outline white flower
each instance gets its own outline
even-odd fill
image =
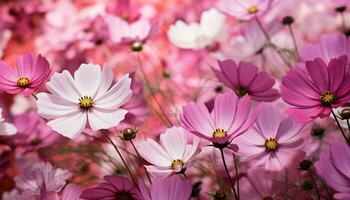
[[[74,79],[69,72],[65,70],[61,73],[55,73],[46,85],[49,93],[39,93],[37,103],[39,115],[50,120],[48,124],[51,128],[64,136],[71,138],[75,138],[85,129],[87,121],[92,130],[107,129],[111,127],[116,126],[123,120],[127,112],[126,110],[119,108],[131,98],[132,92],[130,88],[131,80],[128,74],[124,75],[116,84],[111,87],[113,79],[113,72],[109,67],[104,66],[101,73],[100,65],[88,64],[81,64],[79,68],[74,74]]]
[[[212,44],[217,38],[219,34],[223,28],[225,23],[225,15],[213,8],[203,12],[201,16],[200,23],[193,23],[187,24],[180,20],[176,21],[175,25],[172,25],[167,32],[169,40],[176,46],[186,49],[199,49],[204,48]]]
[[[3,121],[5,121],[3,117],[2,116],[2,110],[0,107],[0,135],[12,135],[16,134],[17,130],[15,126],[12,124],[5,122]]]

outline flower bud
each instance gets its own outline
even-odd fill
[[[135,138],[138,131],[136,128],[128,128],[124,129],[124,130],[120,132],[120,137],[122,140],[126,140],[127,141],[131,140]]]
[[[283,18],[282,23],[284,25],[290,25],[294,23],[294,18],[290,16],[287,16]]]
[[[309,170],[312,165],[313,164],[311,160],[304,160],[300,162],[299,166],[299,170],[305,171]]]

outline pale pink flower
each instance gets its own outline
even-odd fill
[[[0,136],[3,135],[12,135],[16,134],[17,130],[15,126],[13,124],[6,122],[5,121],[5,120],[2,115],[2,110],[0,107]]]
[[[127,112],[119,107],[129,100],[132,95],[130,88],[131,80],[126,73],[116,84],[112,86],[113,76],[112,70],[108,66],[103,67],[102,72],[99,65],[89,64],[82,64],[74,74],[74,77],[66,70],[61,73],[55,73],[47,84],[47,88],[50,93],[41,93],[37,95],[38,99],[37,103],[39,115],[50,120],[48,124],[52,129],[65,136],[71,138],[76,138],[84,129],[88,122],[91,129],[94,130],[107,129],[118,125],[121,120],[123,120]]]
[[[156,178],[151,186],[150,190],[147,189],[145,185],[141,180],[140,183],[140,191],[143,198],[143,200],[186,200],[190,199],[192,190],[192,185],[190,181],[188,180],[182,180],[181,176],[174,175],[163,179],[159,178]]]
[[[218,95],[215,99],[213,111],[210,113],[204,104],[191,102],[183,107],[183,113],[180,117],[184,127],[190,132],[215,144],[228,144],[235,138],[243,133],[251,127],[255,121],[258,115],[258,109],[254,112],[252,112],[251,105],[251,101],[249,96],[245,96],[240,99],[232,92],[226,92],[226,93]]]
[[[25,55],[20,55],[17,59],[16,69],[14,69],[10,66],[4,62],[0,61],[0,89],[6,91],[7,93],[14,94],[23,93],[24,96],[28,96],[40,87],[46,80],[50,73],[50,68],[49,64],[45,58],[40,55],[36,57],[30,54],[23,54]]]
[[[78,197],[80,196],[83,190],[82,188],[75,184],[71,183],[67,185],[66,185],[63,191],[61,198],[61,200],[82,200],[82,199]]]
[[[143,158],[153,165],[145,165],[146,169],[154,176],[163,177],[168,176],[173,173],[179,173],[184,172],[191,162],[194,157],[198,152],[198,147],[200,140],[198,137],[194,137],[192,144],[188,144],[187,132],[179,127],[173,127],[166,130],[166,132],[160,135],[160,140],[161,146],[152,139],[148,139],[140,144],[139,152]]]
[[[305,138],[310,132],[310,126],[300,123],[295,122],[292,118],[288,117],[278,106],[272,104],[262,103],[261,112],[254,126],[248,131],[240,137],[236,138],[236,142],[238,146],[238,154],[242,156],[243,159],[248,161],[248,166],[263,166],[268,170],[276,171],[281,170],[294,164],[296,160],[301,159],[304,155],[303,149],[305,142]]]

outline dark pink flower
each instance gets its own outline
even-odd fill
[[[17,60],[16,69],[14,69],[10,66],[4,62],[0,61],[0,89],[5,91],[11,94],[17,94],[22,92],[24,96],[28,96],[41,86],[46,80],[50,73],[50,68],[49,64],[45,58],[40,55],[35,58],[32,54],[25,54],[18,57]]]
[[[289,71],[282,81],[281,94],[283,100],[294,107],[287,109],[287,113],[297,120],[306,122],[316,118],[329,116],[332,109],[341,106],[350,100],[350,76],[347,56],[343,56],[337,59],[331,59],[328,65],[320,58],[316,58],[315,60],[306,62],[305,67],[299,66]]]
[[[221,70],[214,69],[215,74],[218,79],[234,91],[239,96],[249,95],[253,100],[260,101],[271,101],[276,100],[279,96],[278,90],[271,88],[275,85],[275,80],[270,77],[266,72],[258,72],[258,68],[254,65],[250,63],[244,62],[240,62],[238,67],[233,60],[225,60],[223,61],[218,61],[219,66]]]
[[[81,199],[94,200],[101,200],[122,199],[128,199],[141,200],[140,194],[137,189],[129,179],[125,177],[121,176],[105,176],[106,183],[102,183],[92,188],[87,189],[83,190],[82,194],[80,196]]]
[[[330,186],[337,192],[333,195],[335,199],[350,199],[350,167],[349,163],[350,157],[350,149],[347,143],[339,142],[332,145],[329,152],[324,152],[320,155],[320,159],[315,163],[315,167],[318,175]]]

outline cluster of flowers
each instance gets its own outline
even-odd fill
[[[350,199],[350,12],[350,0],[172,0],[134,1],[124,0],[106,1],[94,0],[20,1],[0,1],[0,198],[6,200],[173,200],[206,199],[221,200]]]

